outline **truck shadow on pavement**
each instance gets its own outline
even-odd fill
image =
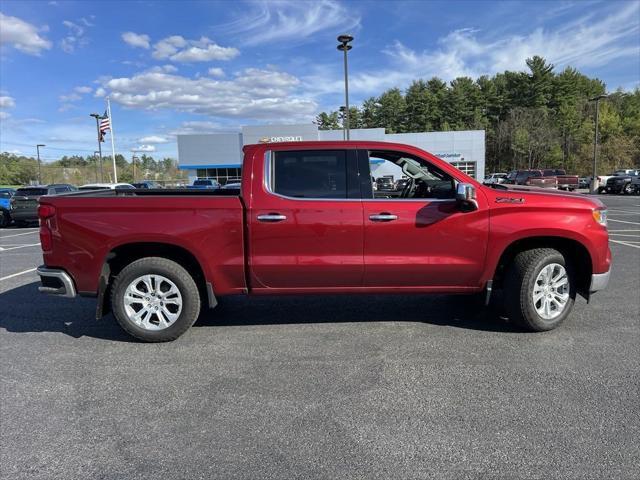
[[[395,295],[323,296],[232,297],[223,298],[216,309],[203,311],[194,327],[210,327],[287,324],[366,322],[412,322],[482,331],[507,332],[521,332],[492,309],[485,309],[470,297],[459,296]],[[95,299],[87,298],[66,299],[46,296],[37,292],[38,283],[34,282],[0,293],[0,329],[15,333],[45,332],[63,333],[75,338],[88,337],[127,342],[135,341],[122,330],[110,314],[99,321],[94,318]]]

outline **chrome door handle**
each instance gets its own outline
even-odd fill
[[[380,213],[382,214],[370,215],[369,218],[371,221],[380,222],[386,222],[393,221],[398,219],[398,216],[393,214],[385,213]]]
[[[284,221],[287,217],[284,215],[275,213],[271,213],[269,214],[262,214],[257,216],[257,220],[262,222],[266,222],[270,223]]]

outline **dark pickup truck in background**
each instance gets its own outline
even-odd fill
[[[604,192],[616,194],[632,194],[640,191],[640,170],[628,170],[621,173],[617,173],[607,179]]]

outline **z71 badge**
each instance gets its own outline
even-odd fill
[[[502,203],[517,204],[521,204],[525,202],[525,199],[521,197],[520,198],[506,197],[498,197],[495,199],[495,203]]]

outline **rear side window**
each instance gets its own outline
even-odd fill
[[[46,195],[47,193],[47,189],[41,188],[21,188],[16,191],[16,195],[23,196],[37,196]]]
[[[56,194],[68,192],[70,190],[66,187],[57,187],[56,186],[55,191]]]
[[[339,199],[347,198],[346,150],[323,150],[321,151],[280,151],[274,152],[274,157],[272,161],[271,187],[274,192],[285,196],[299,198]]]

